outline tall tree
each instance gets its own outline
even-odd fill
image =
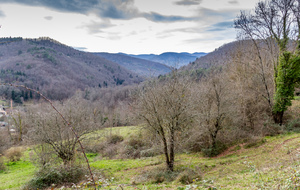
[[[250,39],[255,46],[261,67],[262,80],[266,90],[266,98],[270,105],[275,123],[282,124],[284,113],[291,104],[291,102],[294,97],[295,83],[299,81],[300,59],[300,33],[299,35],[300,27],[300,0],[268,0],[266,1],[260,1],[256,6],[254,12],[245,13],[243,10],[235,21],[235,27],[240,31],[239,35],[245,39]],[[273,57],[274,81],[275,86],[274,93],[274,97],[271,96],[270,89],[265,81],[266,79],[264,74],[266,69],[263,65],[263,52],[264,54],[266,48]]]
[[[191,100],[193,99],[190,82],[188,82],[178,77],[176,72],[173,72],[169,78],[165,79],[165,81],[151,81],[143,87],[143,89],[138,93],[137,104],[137,112],[139,117],[145,124],[146,128],[149,132],[149,134],[157,135],[160,140],[161,141],[166,163],[168,170],[173,171],[174,167],[176,142],[176,136],[183,133],[192,122],[194,115],[192,112],[194,106]]]

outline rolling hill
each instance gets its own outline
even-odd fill
[[[181,70],[187,70],[191,71],[192,70],[207,69],[211,67],[218,67],[224,65],[225,65],[231,61],[232,59],[232,55],[236,52],[239,47],[241,47],[241,43],[239,41],[235,41],[223,45],[218,48],[216,48],[213,52],[209,53],[206,55],[198,58],[194,61],[185,66],[182,67]],[[246,46],[243,47],[246,48]]]
[[[167,66],[160,63],[147,60],[133,57],[123,54],[99,53],[95,53],[95,54],[113,62],[117,63],[129,70],[133,72],[138,74],[139,76],[150,77],[154,77],[165,74],[171,71],[170,67]]]
[[[89,87],[104,87],[122,85],[128,85],[141,82],[143,79],[136,74],[117,64],[94,54],[80,51],[74,49],[49,38],[28,39],[16,38],[0,38],[0,81],[5,82],[24,84],[32,88],[38,89],[47,96],[52,99],[60,99],[67,98],[79,89],[83,90]],[[2,90],[2,95],[5,90]]]
[[[170,52],[166,52],[159,55],[151,54],[130,55],[129,56],[156,62],[169,66],[169,67],[178,68],[188,64],[191,62],[195,61],[196,59],[205,55],[207,54],[202,52],[198,53],[194,53],[192,54],[184,52],[180,53]]]

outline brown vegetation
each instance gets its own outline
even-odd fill
[[[42,39],[22,39],[7,44],[3,42],[0,46],[1,56],[1,61],[0,80],[3,82],[14,82],[19,84],[23,84],[27,86],[40,91],[50,99],[59,100],[66,99],[73,95],[76,90],[83,90],[90,87],[97,88],[102,88],[139,83],[142,79],[136,74],[117,64],[95,55],[91,53],[82,52],[56,42],[54,42],[49,38],[44,38]],[[12,88],[5,87],[1,87],[0,96],[4,96],[7,98],[11,98]],[[25,98],[25,93],[23,97],[21,89],[14,89],[16,94]],[[36,100],[39,96],[33,95]]]

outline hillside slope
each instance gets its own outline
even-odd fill
[[[78,89],[82,90],[89,87],[102,87],[133,84],[142,81],[140,77],[116,63],[109,61],[93,54],[79,51],[48,38],[31,39],[13,38],[2,38],[0,41],[0,66],[1,70],[0,75],[0,80],[6,82],[24,84],[32,88],[38,89],[52,99],[63,99],[73,94]]]
[[[171,71],[171,69],[167,66],[160,63],[147,60],[133,57],[122,54],[101,53],[100,53],[95,53],[95,54],[113,62],[117,63],[131,71],[141,76],[148,77],[154,77],[165,74]]]
[[[261,140],[262,143],[244,144],[237,145],[229,149],[223,154],[214,158],[207,158],[195,153],[177,154],[175,163],[176,167],[176,172],[174,172],[175,179],[179,172],[186,175],[186,172],[195,170],[201,174],[201,178],[193,179],[192,184],[188,186],[183,184],[178,180],[169,182],[166,178],[160,176],[172,177],[172,175],[166,175],[164,170],[165,166],[162,155],[154,157],[144,157],[140,159],[101,159],[100,155],[94,153],[88,154],[92,169],[98,170],[113,176],[114,182],[110,187],[115,188],[126,186],[123,188],[127,190],[142,189],[227,189],[225,190],[240,189],[299,189],[300,176],[299,155],[299,150],[300,134],[290,134],[271,137],[267,137]],[[34,173],[36,166],[30,162],[30,159],[24,156],[21,160],[7,166],[7,172],[0,172],[0,189],[19,189],[34,177]],[[139,131],[132,127],[111,128],[112,134],[123,134],[125,139]],[[23,155],[29,155],[32,150],[27,148]]]
[[[216,67],[220,66],[225,65],[230,62],[230,61],[232,58],[232,54],[236,51],[239,44],[238,40],[233,42],[229,43],[222,46],[216,49],[213,52],[209,53],[206,55],[196,59],[196,60],[181,68],[183,70],[196,70],[201,68],[202,69],[207,69],[211,67]]]

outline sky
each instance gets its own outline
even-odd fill
[[[254,8],[258,0],[0,0],[0,37],[19,37],[28,38],[49,37],[67,45],[83,51],[94,52],[103,52],[116,53],[121,52],[131,54],[147,54],[151,53],[158,54],[165,52],[210,52],[224,44],[236,40],[236,31],[233,27],[233,21],[241,10],[250,10]]]

